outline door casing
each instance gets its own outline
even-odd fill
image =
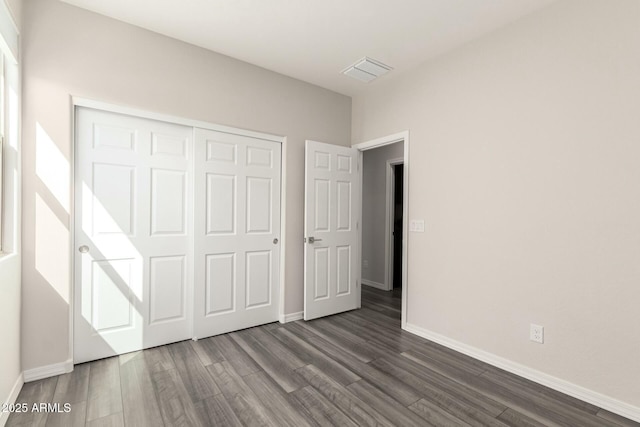
[[[408,268],[409,204],[409,130],[401,132],[352,145],[352,148],[359,149],[359,162],[362,166],[363,158],[363,152],[372,149],[381,147],[399,142],[403,142],[403,162],[404,166],[403,183],[403,216],[404,220],[403,227],[403,238],[402,249],[403,253],[402,268],[402,292],[401,325],[402,329],[406,329],[407,315],[407,297],[409,290],[407,275]],[[362,280],[362,262],[361,258],[362,250],[362,227],[359,226],[358,233],[359,248],[357,252],[357,258],[356,265],[359,284]],[[362,189],[363,169],[361,166],[359,173],[361,185]],[[358,307],[361,307],[361,291],[358,295]],[[360,194],[359,206],[362,207],[362,191]],[[360,209],[360,214],[359,223],[362,224],[362,209]]]

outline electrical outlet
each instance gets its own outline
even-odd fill
[[[540,325],[532,324],[530,324],[530,340],[541,344],[544,342],[544,327]]]
[[[368,260],[363,260],[363,266],[364,268],[368,268],[369,266]]]

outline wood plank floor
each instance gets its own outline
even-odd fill
[[[19,395],[18,403],[71,403],[71,413],[28,413],[11,415],[7,426],[242,426],[353,426],[368,425],[401,426],[636,426],[640,425],[583,402],[515,376],[401,330],[400,325],[400,295],[396,292],[384,292],[364,287],[362,309],[309,322],[299,321],[281,325],[276,323],[194,342],[186,341],[76,366],[72,373],[26,384]]]

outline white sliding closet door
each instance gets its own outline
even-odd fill
[[[280,242],[281,145],[277,142],[209,130],[195,129],[195,275],[194,336],[200,338],[276,321],[278,317]]]
[[[193,128],[79,107],[76,116],[75,237],[74,362],[78,363],[191,338],[192,278],[192,222],[190,218],[193,182],[190,172]]]

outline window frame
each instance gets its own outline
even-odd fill
[[[7,98],[6,94],[7,90],[6,65],[6,59],[4,53],[0,50],[0,255],[4,253],[3,246],[4,241],[5,213],[5,194],[4,181],[5,165],[4,161],[5,157],[5,146],[7,118]]]
[[[17,51],[11,50],[14,43],[17,50],[18,33],[12,18],[4,6],[4,2],[0,2],[0,263],[8,255],[19,253],[20,247],[20,179],[20,112],[20,69]],[[15,38],[11,44],[7,42],[7,32],[11,32],[9,39],[11,43],[11,37]]]

